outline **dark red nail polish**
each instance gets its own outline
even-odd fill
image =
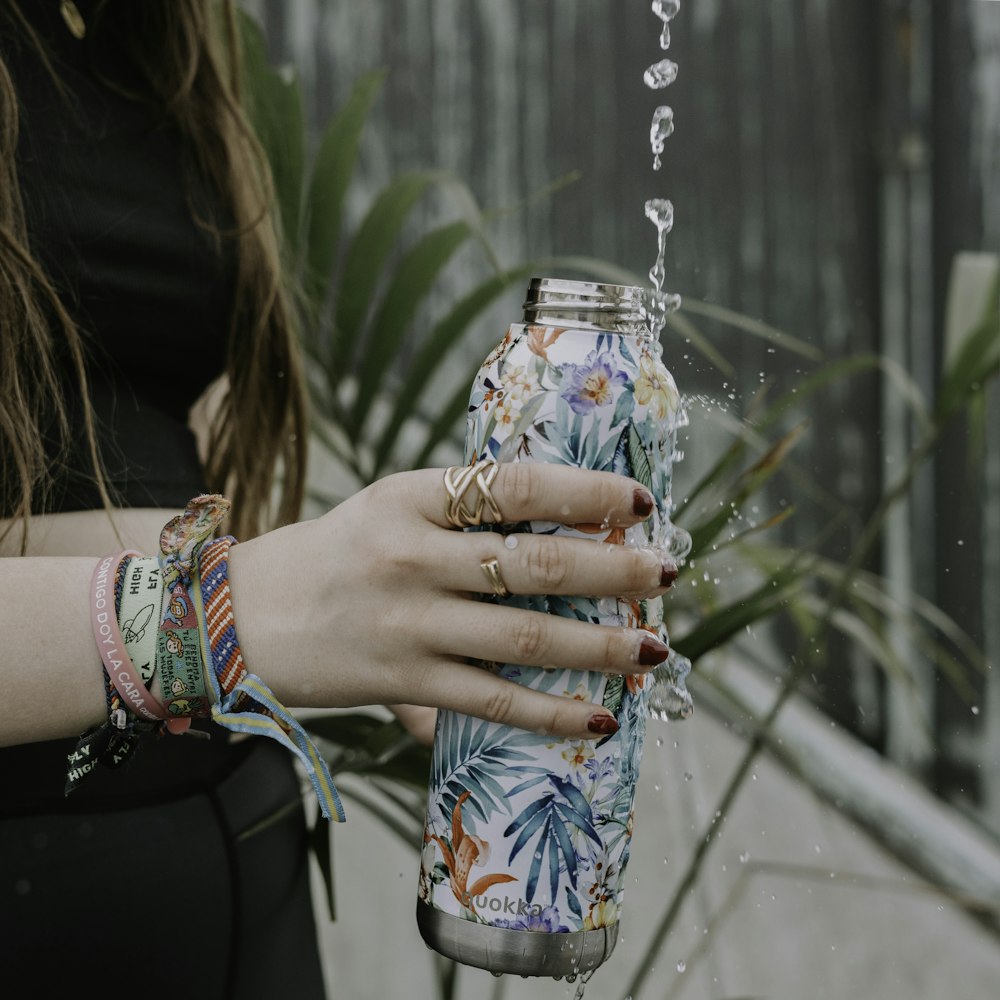
[[[671,587],[678,577],[679,573],[677,565],[671,560],[664,560],[661,566],[660,586],[665,587]]]
[[[652,513],[654,502],[652,495],[644,489],[640,488],[636,488],[633,493],[633,510],[635,514],[645,517]]]
[[[605,735],[612,735],[617,732],[620,727],[612,715],[603,713],[595,713],[588,721],[588,730],[593,733],[597,733]]]
[[[670,648],[653,636],[645,636],[641,641],[638,654],[638,662],[642,665],[654,665],[662,663],[669,656]]]

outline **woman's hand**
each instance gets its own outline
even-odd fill
[[[443,470],[423,470],[390,476],[365,489],[321,518],[286,527],[233,547],[229,560],[235,619],[247,668],[261,676],[288,706],[339,707],[374,704],[440,707],[556,736],[595,738],[614,730],[614,719],[600,706],[527,689],[468,662],[476,660],[630,673],[646,672],[667,657],[668,649],[646,630],[602,626],[476,600],[473,595],[492,592],[481,563],[494,558],[511,593],[622,597],[661,595],[676,575],[676,567],[653,551],[572,538],[520,533],[512,549],[499,532],[463,532],[448,526]],[[536,520],[628,527],[649,515],[654,500],[638,483],[617,475],[551,465],[524,463],[501,465],[491,491],[506,523]]]

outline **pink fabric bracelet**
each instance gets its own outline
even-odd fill
[[[169,718],[166,709],[146,688],[125,649],[125,644],[118,625],[114,597],[114,574],[121,560],[128,557],[139,557],[141,553],[127,550],[115,555],[110,555],[101,560],[95,568],[91,582],[91,620],[94,637],[108,676],[125,703],[135,714],[151,721],[159,721]]]

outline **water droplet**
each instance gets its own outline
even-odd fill
[[[693,774],[690,772],[685,772],[683,776],[685,781],[690,782],[693,778]]]
[[[662,20],[668,21],[674,18],[680,10],[680,0],[652,0],[652,9],[655,15]],[[625,999],[630,1000],[630,998]]]
[[[676,968],[679,973],[684,973],[686,970],[686,962],[682,960],[678,962]]]
[[[740,862],[745,864],[749,859],[750,855],[748,851],[743,851],[739,856]]]
[[[671,201],[667,199],[648,199],[645,204],[645,214],[654,224],[659,231],[670,232],[674,219],[674,213]]]
[[[674,131],[673,110],[668,106],[659,106],[654,111],[650,131],[650,138],[651,148],[655,158],[654,169],[659,169],[659,159],[664,150],[666,140]]]
[[[503,976],[503,972],[491,971],[491,975],[495,978],[499,978]]]
[[[971,709],[972,714],[978,716],[980,712],[980,710],[978,706],[972,706]]]
[[[679,10],[680,6],[679,0],[653,0],[652,5],[652,12],[662,20],[663,24],[660,37],[660,47],[665,50],[670,46],[670,40],[669,21],[676,15]]]
[[[673,83],[677,77],[678,67],[676,63],[668,59],[664,59],[647,68],[643,77],[645,84],[651,89],[663,89]]]

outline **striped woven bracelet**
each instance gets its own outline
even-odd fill
[[[211,669],[208,673],[213,692],[212,718],[230,731],[269,736],[297,755],[314,788],[322,814],[328,819],[343,821],[345,816],[340,798],[324,759],[301,725],[280,702],[261,679],[247,670],[236,632],[228,575],[228,551],[236,540],[231,536],[225,536],[206,545],[200,552],[198,563],[201,586],[201,597]]]

